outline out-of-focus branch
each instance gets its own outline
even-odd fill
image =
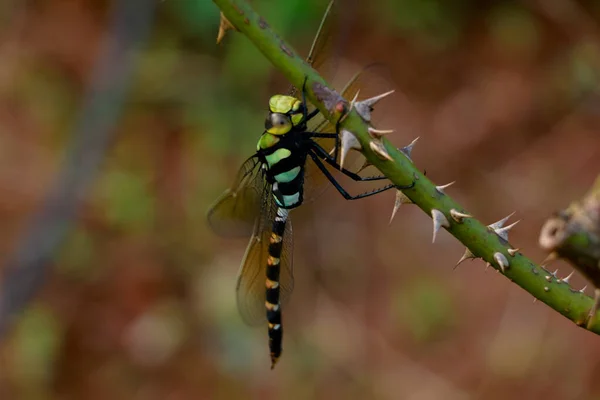
[[[41,209],[32,219],[29,227],[6,266],[0,297],[0,335],[5,333],[10,324],[10,320],[24,307],[42,285],[57,247],[61,244],[78,212],[90,185],[95,178],[115,133],[115,128],[122,109],[136,61],[136,50],[145,43],[152,24],[156,0],[114,1],[110,30],[93,71],[82,109],[73,128],[71,148],[67,153],[63,168]]]
[[[545,249],[552,252],[554,256],[566,259],[578,269],[596,288],[600,290],[600,174],[590,191],[580,200],[575,201],[566,209],[559,212],[545,223],[540,234],[540,245]],[[600,295],[597,291],[596,297],[598,302]]]

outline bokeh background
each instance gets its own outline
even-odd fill
[[[234,292],[236,273],[247,242],[217,238],[204,223],[207,208],[232,181],[241,162],[252,153],[263,126],[268,96],[288,89],[286,81],[241,34],[231,34],[217,47],[218,8],[208,0],[137,1],[141,10],[155,6],[150,31],[124,59],[106,59],[105,45],[118,33],[122,44],[137,24],[115,24],[116,0],[5,0],[0,3],[0,250],[3,293],[35,288],[33,298],[11,318],[0,342],[0,399],[505,399],[600,399],[600,339],[568,321],[477,260],[452,268],[465,249],[445,231],[432,246],[430,218],[414,206],[402,206],[394,222],[388,225],[395,196],[390,192],[358,202],[346,202],[332,189],[294,213],[296,289],[285,311],[285,352],[274,372],[269,370],[266,328],[247,328],[237,314]],[[585,192],[600,171],[600,103],[597,93],[600,76],[600,6],[594,1],[554,0],[491,1],[399,0],[358,1],[354,7],[338,1],[349,16],[336,54],[342,74],[378,60],[387,65],[396,94],[381,104],[387,127],[397,129],[389,138],[400,147],[420,136],[412,158],[436,183],[458,182],[447,191],[477,217],[489,224],[515,211],[520,222],[510,241],[535,261],[546,257],[536,244],[542,221]],[[253,5],[283,37],[305,55],[327,3],[322,0],[254,0]],[[87,173],[80,207],[46,207],[64,168]],[[35,272],[17,280],[10,272],[29,256],[50,250],[39,243],[57,243],[50,256],[27,265]],[[103,95],[102,87],[123,89],[100,104],[99,118],[87,118],[84,110]],[[73,219],[71,225],[53,226],[53,218],[40,218],[40,211]],[[95,132],[108,147],[81,139],[104,122],[106,129]],[[113,76],[125,59],[131,71],[122,82]],[[101,64],[109,67],[96,91],[90,90]],[[72,167],[96,157],[101,161],[98,169]],[[561,277],[572,271],[566,263],[555,262]],[[573,287],[582,288],[587,282],[575,273]],[[361,192],[360,184],[345,181],[351,193]],[[33,232],[42,231],[41,242],[30,241]]]

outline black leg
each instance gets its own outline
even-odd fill
[[[363,198],[371,196],[377,194],[395,187],[395,185],[391,184],[375,190],[354,196],[350,195],[337,181],[331,174],[323,164],[320,158],[312,150],[309,151],[309,155],[321,171],[325,176],[346,200],[354,200]]]
[[[311,147],[317,155],[321,157],[329,164],[335,168],[340,170],[344,174],[352,179],[356,181],[374,181],[378,180],[389,179],[384,175],[368,177],[363,177],[346,169],[341,167],[322,147],[315,142],[313,142]],[[415,186],[414,180],[411,184],[407,185],[400,186],[396,186],[397,189],[409,189]]]
[[[335,133],[327,133],[311,132],[307,132],[309,131],[303,133],[310,135],[307,137],[314,138],[328,138],[335,139],[338,135]]]
[[[344,168],[340,168],[340,165],[334,160],[332,156],[327,153],[320,145],[315,142],[312,142],[311,147],[317,155],[329,164],[335,168],[339,170],[345,175],[356,181],[373,181],[387,179],[384,175],[368,177],[363,177],[359,175]]]
[[[344,114],[340,116],[336,122],[335,130],[337,137],[336,135],[335,142],[335,149],[333,159],[333,161],[337,162],[339,154],[339,149],[341,144],[340,141],[340,123],[343,118],[346,114]]]
[[[307,111],[306,90],[306,83],[308,78],[306,75],[303,82],[302,91],[302,101],[304,109],[303,115],[304,119],[305,124],[306,123],[316,116],[319,112],[319,111],[318,107],[309,114],[307,114],[308,109]]]

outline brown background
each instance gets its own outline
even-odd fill
[[[220,48],[214,45],[218,23],[217,6],[205,0],[170,0],[158,3],[152,35],[136,56],[136,68],[111,148],[70,233],[51,261],[51,270],[32,303],[22,311],[0,344],[0,398],[5,399],[396,399],[594,399],[600,397],[600,340],[548,308],[477,260],[451,270],[465,249],[445,231],[431,244],[431,220],[415,206],[403,206],[389,227],[393,193],[347,203],[331,188],[316,201],[294,212],[296,289],[285,311],[285,353],[274,371],[269,370],[266,329],[245,327],[236,312],[234,292],[235,276],[246,242],[216,238],[206,227],[204,214],[213,200],[229,185],[243,159],[251,154],[260,135],[268,97],[288,86],[242,35],[229,35]],[[383,1],[359,2],[339,60],[342,73],[377,60],[388,65],[396,92],[378,111],[387,121],[380,127],[397,129],[389,138],[400,147],[420,136],[412,158],[437,183],[458,182],[447,191],[480,220],[490,224],[514,211],[520,222],[510,241],[535,261],[545,257],[537,245],[538,230],[549,215],[583,194],[600,171],[600,123],[597,93],[600,61],[600,8],[592,1]],[[99,51],[110,32],[110,2],[87,0],[12,1],[0,4],[0,257],[6,262],[26,234],[27,223],[42,203],[62,165]],[[306,52],[325,6],[325,1],[255,1],[253,6],[300,51]],[[576,273],[572,286],[579,288],[587,283]],[[562,277],[572,269],[556,261]],[[353,194],[362,191],[358,184],[347,183]]]

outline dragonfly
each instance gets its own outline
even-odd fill
[[[295,97],[296,90],[293,86],[287,95],[276,94],[270,98],[268,114],[254,154],[243,163],[231,188],[226,190],[208,211],[208,223],[214,232],[225,237],[251,236],[238,275],[236,289],[237,306],[243,320],[249,325],[267,324],[268,329],[269,347],[272,370],[281,356],[283,338],[282,305],[289,298],[294,286],[292,253],[293,249],[292,227],[290,211],[302,205],[305,200],[305,190],[318,173],[324,176],[346,200],[360,199],[380,193],[394,187],[401,189],[411,188],[414,184],[402,187],[391,184],[353,196],[338,182],[326,165],[331,166],[355,181],[377,181],[387,179],[384,175],[365,177],[340,166],[334,154],[338,151],[331,151],[325,142],[334,143],[333,150],[337,150],[338,128],[326,120],[316,107],[310,112],[304,85],[300,98]],[[327,42],[326,26],[334,1],[330,1],[305,62],[316,68]],[[357,74],[346,86],[341,95],[346,97],[356,90]]]

